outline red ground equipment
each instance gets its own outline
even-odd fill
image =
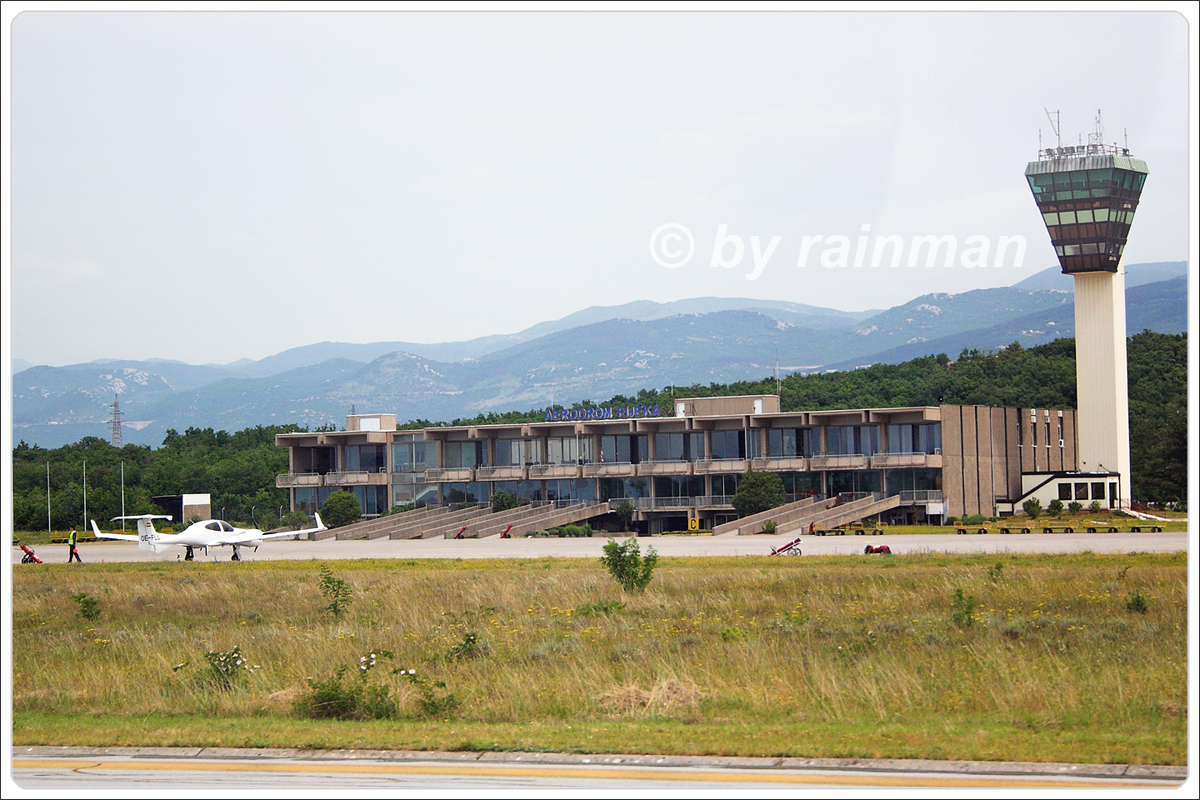
[[[799,545],[801,540],[798,536],[796,539],[785,545],[777,549],[773,547],[771,549],[771,555],[781,555],[783,554],[801,556],[801,551]]]
[[[887,544],[876,546],[868,545],[865,547],[864,554],[883,554],[890,555],[891,553],[890,549]]]
[[[501,534],[500,538],[511,538],[510,532],[513,525],[511,524],[506,527],[506,528]]]
[[[462,539],[466,530],[468,526],[463,526],[458,533],[453,537],[456,539]]]
[[[36,563],[43,563],[41,559],[36,554],[34,550],[28,546],[20,542],[19,546],[24,551],[24,555],[22,556],[21,563],[25,564]]]

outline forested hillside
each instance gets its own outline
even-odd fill
[[[260,526],[273,526],[280,506],[287,502],[286,491],[274,488],[276,475],[287,471],[287,451],[274,446],[274,434],[304,430],[296,425],[255,427],[231,434],[209,428],[168,432],[160,448],[131,445],[118,449],[93,436],[52,451],[20,443],[13,451],[13,513],[15,530],[37,530],[47,526],[46,483],[49,462],[52,524],[55,530],[82,523],[83,461],[87,461],[88,515],[102,521],[121,513],[120,468],[124,462],[126,514],[153,512],[152,496],[195,492],[211,494],[214,515],[224,509],[227,520],[251,522],[251,510]],[[1028,350],[1016,343],[997,353],[963,352],[955,361],[944,355],[850,371],[784,378],[779,385],[783,411],[870,407],[966,404],[1036,407],[1076,407],[1074,339],[1060,339]],[[1142,502],[1186,500],[1187,464],[1187,336],[1144,332],[1129,338],[1128,355],[1131,443],[1134,499]],[[756,381],[644,390],[633,396],[618,395],[592,405],[658,405],[670,410],[676,397],[776,393],[775,378]],[[453,420],[454,425],[541,421],[545,408]],[[438,424],[423,419],[406,427],[421,427]]]

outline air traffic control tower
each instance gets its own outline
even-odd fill
[[[1120,261],[1148,170],[1145,162],[1132,158],[1128,149],[1102,143],[1099,128],[1086,145],[1047,148],[1040,151],[1038,160],[1028,163],[1025,174],[1047,228],[1064,274],[1074,276],[1075,325],[1077,369],[1078,471],[1095,476],[1107,475],[1110,507],[1128,507],[1130,494],[1130,462],[1126,344],[1125,275]],[[1114,487],[1120,492],[1116,498],[1110,495]]]

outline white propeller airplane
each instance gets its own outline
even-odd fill
[[[298,536],[327,530],[318,514],[314,514],[317,527],[300,530],[267,534],[257,529],[236,528],[222,520],[205,520],[194,523],[181,533],[175,534],[160,533],[154,528],[153,519],[173,520],[170,515],[118,516],[111,520],[137,520],[138,535],[108,533],[100,531],[94,519],[90,521],[96,538],[117,539],[138,542],[141,549],[158,553],[172,546],[181,546],[186,548],[185,560],[194,560],[194,548],[203,548],[206,555],[210,547],[231,546],[233,550],[232,561],[241,561],[241,546],[246,545],[257,549],[265,540]]]

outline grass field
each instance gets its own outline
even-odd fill
[[[866,559],[862,557],[663,559],[645,594],[625,594],[595,559],[452,561],[380,560],[333,562],[332,575],[347,582],[353,596],[341,618],[329,613],[313,562],[54,564],[13,570],[13,744],[159,745],[633,752],[1186,764],[1187,622],[1186,555],[1082,555],[913,555]],[[305,719],[296,709],[311,679],[326,686],[376,687],[366,694],[392,706],[388,718],[346,721]],[[205,654],[235,648],[258,670],[215,671]],[[95,600],[96,619],[85,619],[85,595]]]

